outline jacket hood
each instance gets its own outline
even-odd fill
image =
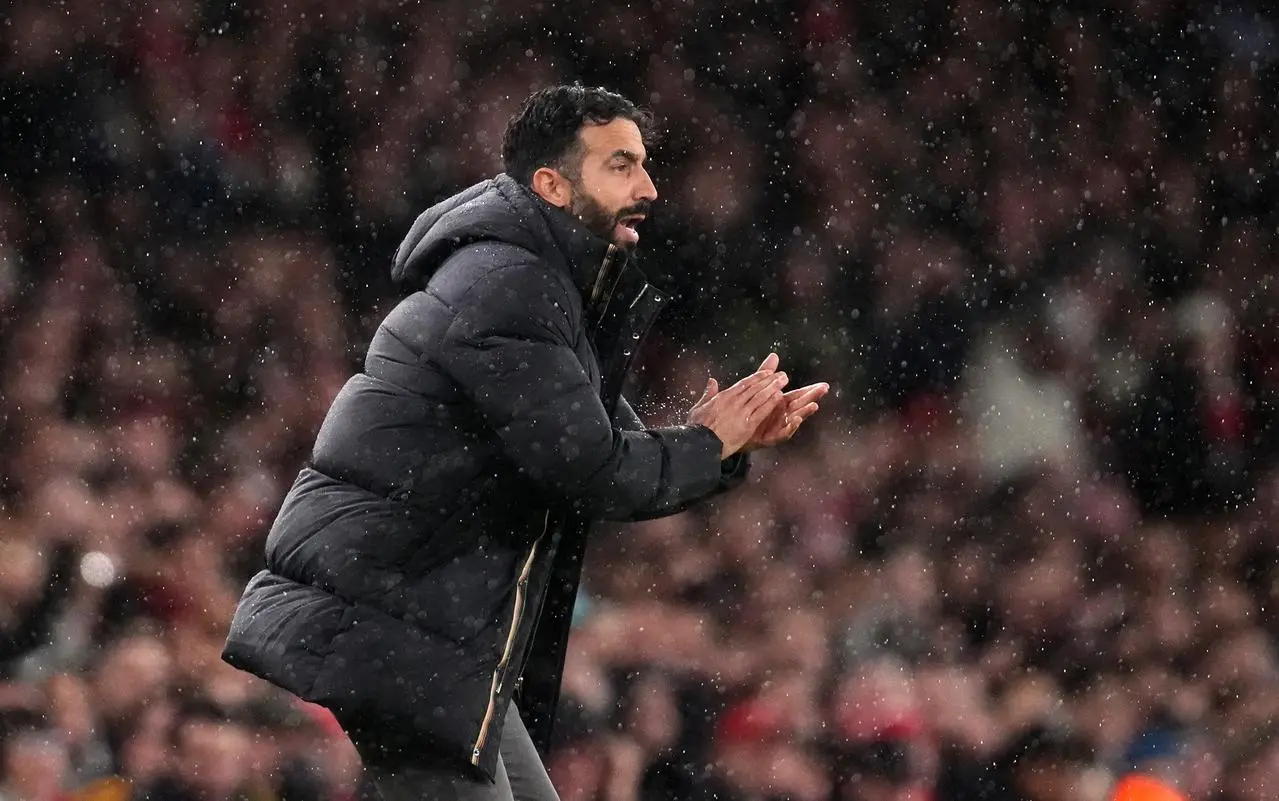
[[[392,269],[392,279],[403,291],[415,291],[422,288],[449,257],[464,247],[483,241],[496,241],[517,246],[569,271],[580,291],[588,292],[609,248],[608,243],[588,230],[574,217],[544,200],[506,174],[482,181],[434,205],[418,216],[396,253]]]

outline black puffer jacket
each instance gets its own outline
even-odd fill
[[[310,464],[297,477],[268,536],[265,568],[245,589],[224,650],[225,660],[333,711],[370,760],[433,754],[468,762],[492,779],[505,710],[527,674],[519,705],[542,748],[549,737],[588,522],[592,519],[641,519],[674,513],[739,481],[747,466],[740,458],[721,463],[719,438],[700,425],[645,430],[619,392],[631,355],[664,300],[617,251],[506,175],[475,186],[421,214],[397,254],[393,275],[409,293],[383,321],[371,342],[363,372],[351,378],[335,399],[318,434]]]

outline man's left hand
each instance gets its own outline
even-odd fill
[[[750,451],[779,445],[793,437],[804,421],[819,410],[818,401],[827,394],[831,386],[823,381],[787,392],[783,396],[783,401],[769,417],[762,421],[742,451]]]

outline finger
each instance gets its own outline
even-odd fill
[[[817,403],[810,403],[801,409],[792,413],[792,418],[800,421],[801,422],[810,417],[818,411],[820,407]]]
[[[796,411],[789,412],[785,419],[785,424],[781,428],[784,436],[788,438],[793,435],[808,418],[818,410],[818,404],[811,403],[806,406]]]
[[[771,379],[765,382],[763,386],[758,390],[761,393],[771,393],[776,392],[779,399],[783,399],[782,391],[789,381],[789,376],[784,372],[779,372],[772,375]]]
[[[809,385],[787,392],[784,396],[791,407],[796,407],[801,406],[808,402],[817,400],[826,395],[829,390],[829,384],[823,383]]]
[[[775,411],[776,407],[783,402],[781,388],[785,383],[786,377],[784,373],[779,373],[777,379],[762,388],[752,397],[746,401],[747,417],[754,419],[759,419]]]
[[[763,432],[760,438],[767,446],[775,445],[790,439],[796,433],[804,419],[798,415],[788,414],[777,420],[776,424],[767,426],[767,430]]]
[[[745,401],[742,407],[742,411],[747,420],[761,423],[769,419],[777,409],[781,402],[781,394],[775,386],[758,393]]]
[[[769,422],[780,407],[782,401],[779,393],[771,396],[764,395],[765,399],[756,406],[746,412],[747,422],[760,421],[755,423],[757,430],[763,429],[766,433],[769,429],[775,431],[784,426],[784,417],[771,424]]]
[[[813,393],[820,396],[826,394],[830,390],[830,385],[824,381],[818,383],[810,384],[787,392],[786,396],[788,400],[798,397],[802,393]]]
[[[811,404],[798,411],[787,416],[785,424],[776,435],[769,438],[775,441],[782,441],[791,439],[797,432],[808,417],[817,411],[817,404]]]
[[[779,364],[779,356],[774,352],[769,354],[760,366],[758,372],[766,372],[770,373],[776,371]]]
[[[818,411],[820,407],[817,403],[809,403],[799,409],[788,412],[788,418],[793,426],[796,430],[801,424]]]
[[[709,378],[703,394],[699,400],[698,404],[704,403],[714,397],[718,392],[718,386],[716,381],[713,377]]]
[[[821,400],[823,393],[808,392],[786,400],[787,414],[793,414],[804,408],[810,404]]]
[[[732,392],[736,395],[748,397],[766,388],[769,383],[780,377],[785,377],[785,373],[773,373],[757,372],[740,380],[725,392]]]

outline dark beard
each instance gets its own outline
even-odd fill
[[[618,219],[618,215],[611,213],[593,198],[580,190],[575,190],[569,209],[574,216],[578,217],[586,228],[592,233],[610,243],[617,244],[614,240],[614,230]]]
[[[622,217],[638,214],[647,215],[651,204],[644,202],[622,209],[615,213],[610,212],[592,197],[576,186],[569,209],[570,213],[577,217],[590,232],[619,248],[630,249],[633,245],[628,242],[618,242],[615,238],[615,226]]]

